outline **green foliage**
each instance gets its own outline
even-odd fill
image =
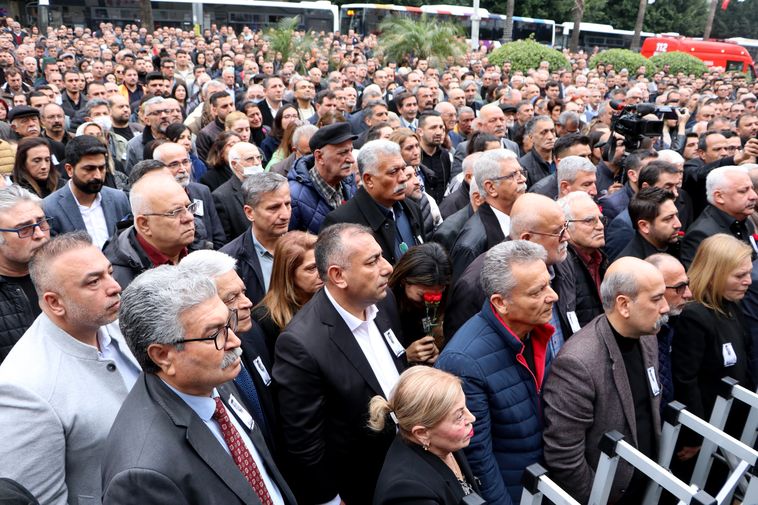
[[[676,32],[681,35],[702,37],[707,16],[708,0],[666,0],[664,1],[657,1],[653,4],[647,6],[643,30],[656,33]]]
[[[296,30],[301,23],[298,17],[289,17],[282,19],[265,33],[264,38],[268,42],[271,51],[282,54],[282,61],[286,61],[297,55],[307,54],[312,46],[312,39],[307,35],[302,35]]]
[[[379,43],[386,60],[393,62],[400,62],[406,57],[410,56],[418,58],[430,59],[435,65],[451,56],[456,57],[465,54],[466,48],[461,27],[455,24],[446,22],[439,22],[424,15],[419,20],[398,16],[386,16],[379,26],[381,33]]]
[[[642,66],[649,68],[649,60],[638,53],[627,49],[611,49],[602,51],[591,57],[588,66],[594,69],[598,63],[611,64],[617,72],[624,68],[628,69],[631,75],[635,75],[637,70]]]
[[[570,64],[564,55],[559,51],[549,48],[538,43],[531,39],[516,41],[505,44],[491,53],[489,58],[489,62],[499,66],[506,61],[511,61],[513,71],[521,71],[525,72],[530,69],[538,68],[541,61],[548,61],[550,65],[550,70],[565,69],[570,68]]]
[[[671,74],[682,72],[686,75],[694,74],[696,76],[700,76],[708,70],[703,61],[687,53],[677,51],[658,54],[651,57],[649,61],[652,63],[657,71],[662,69],[664,65],[669,65]]]

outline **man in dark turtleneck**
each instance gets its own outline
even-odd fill
[[[626,440],[647,456],[656,458],[660,434],[660,397],[662,390],[658,374],[657,347],[657,332],[668,319],[669,307],[665,297],[666,287],[663,276],[656,267],[638,258],[624,257],[611,264],[601,285],[601,297],[605,313],[598,316],[569,339],[553,362],[543,390],[544,414],[544,459],[553,479],[580,502],[586,502],[589,496],[599,456],[599,441],[607,431],[616,430],[623,434]],[[644,476],[628,464],[621,463],[615,476],[610,498],[611,503],[629,505],[641,503],[646,489]]]

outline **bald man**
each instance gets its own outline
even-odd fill
[[[551,276],[551,287],[560,297],[552,308],[551,322],[556,328],[548,349],[554,357],[557,353],[564,341],[580,328],[576,313],[576,297],[574,271],[566,261],[568,250],[568,243],[570,236],[563,211],[556,201],[539,194],[528,193],[519,197],[513,205],[510,217],[510,240],[527,240],[541,245],[547,251],[546,263]],[[449,304],[444,323],[444,333],[448,339],[470,318],[480,310],[485,298],[480,279],[484,258],[484,253],[473,261],[455,283],[450,293]]]
[[[587,503],[600,453],[598,445],[605,432],[618,430],[627,441],[648,457],[656,458],[660,433],[660,417],[659,406],[662,389],[658,378],[657,333],[668,320],[669,306],[665,298],[666,286],[663,275],[655,266],[638,258],[624,257],[611,264],[601,285],[601,296],[604,312],[574,335],[565,345],[553,362],[543,390],[544,416],[544,459],[552,478],[580,502]],[[641,503],[646,489],[644,477],[627,464],[621,463],[613,481],[610,502]]]
[[[134,217],[134,224],[120,233],[116,239],[109,242],[103,252],[113,265],[113,276],[122,288],[126,288],[137,275],[153,267],[165,264],[175,264],[188,253],[188,246],[193,242],[195,235],[194,215],[199,204],[190,201],[188,195],[168,171],[158,170],[143,175],[132,187],[129,195],[131,210]]]

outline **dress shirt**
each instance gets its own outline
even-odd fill
[[[141,372],[141,370],[125,357],[119,346],[118,342],[114,341],[107,332],[100,328],[97,333],[98,347],[99,345],[98,356],[99,361],[113,361],[117,370],[121,375],[128,390],[131,390]]]
[[[418,119],[414,117],[414,120],[410,122],[406,121],[401,115],[399,118],[400,119],[401,127],[408,128],[415,132],[418,126]]]
[[[257,254],[263,277],[265,289],[268,292],[272,271],[274,258],[273,254],[266,249],[257,239],[252,228],[251,229],[251,233],[256,253]]]
[[[365,311],[366,317],[365,321],[358,318],[347,311],[336,302],[327,288],[323,288],[328,298],[355,338],[367,360],[387,399],[399,378],[399,374],[387,346],[374,321],[378,311],[376,305],[369,306]]]
[[[76,202],[87,232],[92,238],[95,245],[101,249],[105,243],[109,238],[109,232],[102,205],[102,194],[98,193],[91,206],[84,206],[77,199],[72,186],[72,181],[69,181],[69,187]]]
[[[194,411],[208,428],[231,458],[231,453],[218,424],[212,417],[216,408],[216,404],[214,398],[219,396],[215,388],[210,397],[190,395],[179,391],[164,381],[164,383]],[[230,419],[256,464],[274,505],[285,505],[280,491],[269,475],[262,459],[247,433],[246,429],[242,428],[232,410],[227,408]]]
[[[501,227],[501,229],[505,237],[509,237],[511,221],[510,216],[499,210],[494,207],[495,206],[489,205],[495,215]]]

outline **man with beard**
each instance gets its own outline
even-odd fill
[[[153,154],[153,159],[162,162],[174,177],[177,183],[182,186],[192,202],[197,202],[198,207],[194,215],[195,223],[195,239],[189,247],[190,251],[202,249],[219,249],[228,241],[215,207],[209,188],[202,184],[190,182],[191,161],[185,148],[177,143],[166,142],[156,147]]]
[[[436,227],[442,223],[442,217],[439,209],[436,203],[426,192],[422,187],[421,178],[421,173],[422,167],[416,167],[408,165],[405,169],[407,179],[405,195],[417,204],[421,213],[424,229],[427,236],[431,237]]]
[[[145,147],[152,141],[158,139],[165,139],[165,133],[166,129],[171,123],[171,117],[168,105],[163,97],[156,96],[145,101],[142,105],[142,114],[146,127],[142,133],[133,137],[127,144],[127,157],[125,166],[125,170],[128,175],[134,165],[145,158],[144,155]]]
[[[676,257],[679,257],[679,232],[681,225],[678,216],[678,211],[674,202],[675,198],[673,193],[664,189],[655,187],[649,187],[641,190],[632,197],[629,206],[629,213],[635,233],[628,245],[620,252],[618,257],[630,256],[642,259],[656,253],[666,252]]]
[[[50,222],[46,217],[39,198],[17,184],[0,189],[0,229],[7,230],[0,233],[0,363],[40,313],[38,298],[29,274],[29,262],[34,252],[50,239]]]
[[[107,170],[107,149],[96,137],[85,135],[72,139],[66,147],[66,157],[65,170],[70,179],[67,184],[44,199],[43,204],[47,216],[53,218],[51,224],[54,235],[79,230],[87,231],[95,245],[100,248],[116,232],[117,224],[130,214],[128,198],[123,192],[103,185]]]
[[[209,151],[217,136],[224,131],[225,127],[224,123],[227,115],[235,110],[233,98],[225,91],[219,91],[212,94],[209,99],[210,103],[210,113],[213,120],[200,131],[197,137],[196,144],[198,157],[202,160],[206,160]]]
[[[657,343],[655,335],[668,320],[669,307],[665,297],[666,285],[660,272],[652,265],[638,258],[624,257],[611,264],[601,285],[601,296],[604,312],[571,337],[554,360],[544,385],[544,460],[552,478],[581,503],[587,502],[600,453],[599,442],[607,431],[618,430],[630,444],[649,457],[656,458],[661,426],[659,404],[661,389],[658,378]],[[644,475],[629,465],[622,463],[616,472],[610,495],[610,502],[641,503],[646,489]]]
[[[441,202],[451,178],[451,158],[448,150],[442,147],[446,133],[442,117],[439,113],[432,111],[422,114],[419,118],[417,132],[420,138],[421,156],[421,164],[429,169],[434,176],[424,181],[427,193],[437,202]]]
[[[130,123],[131,109],[128,100],[119,94],[114,94],[108,100],[110,108],[110,115],[112,123],[112,131],[122,136],[127,142],[133,138],[138,133],[143,132],[144,126],[137,123]]]
[[[38,295],[42,313],[17,343],[0,367],[0,423],[3,435],[3,456],[0,460],[0,473],[22,484],[41,502],[60,505],[91,500],[102,495],[100,470],[104,445],[119,408],[139,375],[140,369],[115,323],[118,314],[121,289],[111,275],[110,264],[101,251],[93,245],[85,232],[76,232],[55,237],[37,249],[28,268]]]
[[[143,175],[132,184],[129,196],[133,224],[110,239],[104,248],[104,252],[113,265],[113,276],[123,288],[129,285],[136,276],[148,269],[165,264],[175,264],[188,253],[188,246],[193,242],[195,234],[194,215],[199,206],[196,202],[191,202],[187,194],[168,171],[154,170]]]
[[[258,504],[295,505],[295,500],[277,468],[261,434],[260,428],[239,399],[238,392],[230,382],[240,373],[242,351],[238,335],[238,312],[224,304],[212,279],[205,275],[177,267],[163,266],[142,274],[124,293],[119,322],[131,349],[144,369],[115,419],[109,440],[103,450],[103,503],[115,505],[137,502],[141,504],[192,503]]]
[[[689,279],[683,265],[673,256],[663,253],[648,256],[645,260],[657,268],[663,276],[666,287],[665,298],[669,306],[669,318],[680,315],[684,307],[693,297],[689,287]],[[657,335],[658,341],[658,352],[659,374],[662,392],[661,401],[661,409],[664,409],[667,404],[674,400],[671,358],[671,351],[672,341],[675,336],[672,320],[662,325]],[[685,334],[680,338],[686,338]]]
[[[405,170],[406,164],[402,157],[399,145],[388,140],[380,139],[365,143],[358,156],[358,166],[363,184],[352,199],[327,215],[322,224],[322,229],[337,223],[350,223],[361,224],[370,228],[376,240],[381,247],[383,257],[394,265],[410,247],[424,242],[426,237],[420,210],[414,202],[406,198],[405,190],[408,179]]]

